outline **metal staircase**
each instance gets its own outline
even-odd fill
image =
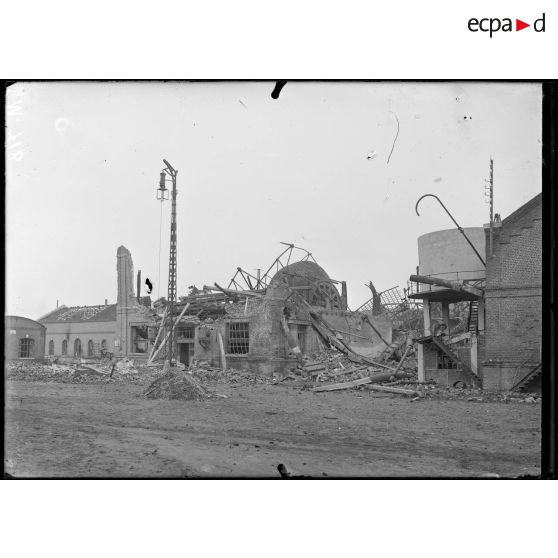
[[[440,337],[432,336],[432,342],[445,354],[453,361],[458,364],[461,369],[471,384],[476,387],[480,387],[480,382],[478,377],[474,373],[469,366],[464,363],[451,348],[442,341]]]

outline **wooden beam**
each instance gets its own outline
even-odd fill
[[[481,298],[485,295],[482,290],[472,286],[468,285],[461,281],[452,281],[435,277],[432,277],[420,275],[410,275],[410,281],[433,285],[447,288],[459,292],[467,292]]]
[[[155,351],[158,342],[162,332],[164,329],[165,318],[166,318],[168,311],[168,307],[166,307],[164,312],[162,318],[157,335],[155,340],[148,358],[148,362],[150,362],[154,351]]]
[[[372,341],[369,336],[368,337],[356,334],[356,333],[347,332],[345,331],[333,328],[332,328],[335,332],[346,335],[362,339],[373,342]]]
[[[372,323],[371,321],[366,314],[364,314],[364,318],[371,327],[373,330],[383,342],[388,348],[390,345],[383,337],[381,334]]]
[[[170,330],[165,337],[165,338],[157,350],[155,351],[150,360],[148,360],[147,364],[150,364],[155,358],[159,353],[162,347],[165,346],[167,340],[170,334]],[[190,305],[189,303],[184,306],[184,307],[181,313],[173,325],[172,331],[174,334],[174,330],[175,330],[178,323],[189,307]]]
[[[409,345],[406,349],[404,353],[395,370],[395,372],[398,372],[402,366],[408,354],[412,348],[412,345]]]
[[[257,291],[256,290],[252,291],[241,290],[227,289],[220,287],[216,282],[213,290],[218,290],[229,296],[245,296],[260,297],[266,292],[261,290]]]
[[[217,334],[219,345],[220,354],[221,362],[221,367],[223,371],[226,371],[226,358],[225,354],[224,345],[221,333],[222,332],[218,331]]]
[[[350,368],[331,373],[330,376],[330,377],[334,377],[348,374],[356,372],[360,371],[359,370],[359,369],[352,367],[354,368]]]
[[[340,383],[317,387],[312,390],[314,392],[320,392],[340,390],[349,389],[353,387],[370,383],[371,379],[370,377],[366,377],[349,382]]]
[[[372,384],[374,385],[369,385],[365,386],[365,388],[373,391],[382,392],[392,393],[409,396],[420,396],[420,392],[414,390],[410,390],[401,388],[397,388],[385,386],[376,385]]]
[[[395,372],[393,373],[384,373],[373,376],[371,376],[371,384],[382,383],[388,381],[392,378],[399,379],[403,379],[415,376],[409,373],[401,372]]]

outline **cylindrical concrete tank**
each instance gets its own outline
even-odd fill
[[[461,281],[468,280],[477,280],[485,278],[485,267],[461,233],[456,229],[450,229],[433,232],[418,237],[419,268],[419,274],[437,277],[444,279]],[[485,232],[482,227],[470,227],[463,230],[483,259],[486,258],[486,249]],[[420,284],[420,291],[436,290],[438,288]]]

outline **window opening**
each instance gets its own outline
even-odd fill
[[[245,354],[249,352],[249,324],[246,322],[233,322],[228,324],[228,352],[231,354]]]

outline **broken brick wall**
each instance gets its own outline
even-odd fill
[[[128,356],[139,359],[147,359],[152,347],[151,341],[148,345],[147,352],[143,353],[135,353],[133,346],[132,329],[133,325],[147,324],[153,321],[155,314],[145,303],[140,304],[137,299],[134,290],[135,285],[133,263],[130,251],[121,245],[117,251],[117,298],[115,342],[114,352],[118,356]]]
[[[508,389],[541,360],[542,311],[542,209],[541,196],[537,196],[507,219],[494,231],[493,255],[487,255],[486,292],[486,360],[482,367],[483,385],[486,389]],[[490,234],[487,230],[487,254]]]

